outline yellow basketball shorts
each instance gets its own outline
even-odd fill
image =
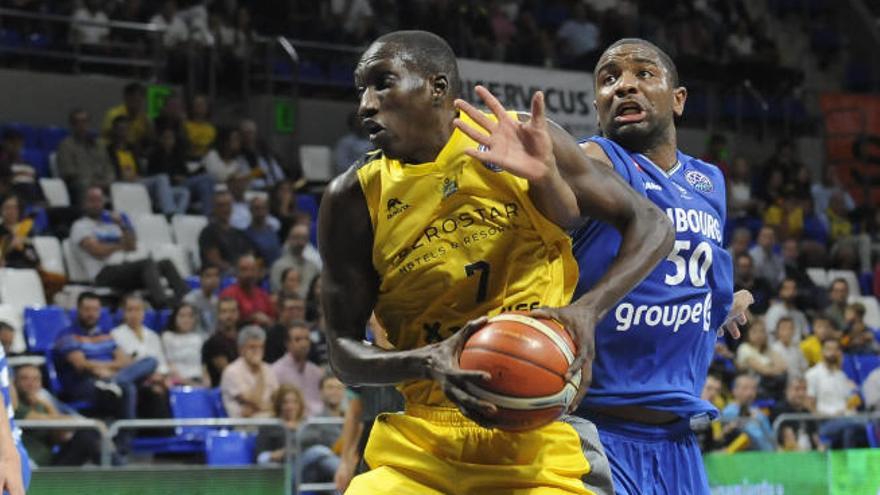
[[[508,495],[594,494],[585,487],[583,479],[590,471],[591,467],[582,449],[581,440],[576,430],[569,424],[559,421],[535,430],[516,433],[483,428],[465,417],[456,409],[408,405],[406,413],[385,413],[376,418],[365,452],[365,460],[371,470],[354,478],[346,494],[437,495],[441,494]]]

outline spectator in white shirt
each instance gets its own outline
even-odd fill
[[[242,174],[248,175],[248,166],[242,154],[242,144],[240,132],[236,129],[221,128],[218,132],[214,147],[203,158],[204,165],[209,175],[218,183],[224,183],[234,176]]]
[[[771,345],[771,349],[783,357],[787,365],[788,377],[789,380],[796,378],[802,377],[808,366],[806,359],[802,352],[799,344],[795,342],[793,338],[795,330],[794,323],[791,318],[785,317],[778,320],[776,331],[777,340]]]
[[[228,414],[231,418],[252,417],[266,417],[271,415],[272,409],[271,398],[279,386],[278,382],[270,366],[263,362],[263,358],[265,342],[265,331],[257,325],[250,325],[241,329],[238,338],[238,350],[240,356],[223,370],[220,386],[223,403]]]
[[[785,386],[786,372],[787,366],[784,357],[778,353],[769,346],[765,323],[760,318],[751,324],[746,333],[746,341],[737,348],[736,362],[737,368],[760,378],[759,383],[762,397],[771,396],[781,396]]]
[[[775,252],[776,242],[776,234],[773,228],[769,226],[764,226],[759,232],[755,246],[748,250],[754,262],[756,276],[764,279],[772,286],[782,281],[785,273],[785,269],[784,260],[781,255]]]
[[[101,3],[97,0],[86,0],[83,6],[77,9],[72,16],[71,36],[73,40],[85,45],[98,45],[106,41],[110,33],[110,28],[105,25],[103,26],[99,23],[106,23],[110,20],[101,7]],[[89,24],[79,23],[76,21],[84,21]]]
[[[179,385],[201,386],[209,383],[206,370],[202,367],[201,358],[201,351],[204,340],[204,333],[199,327],[199,316],[195,305],[184,303],[175,308],[169,320],[169,327],[161,336],[167,358],[170,377],[174,384]]]
[[[849,400],[857,386],[844,373],[841,369],[842,359],[841,343],[835,339],[828,339],[822,345],[822,361],[807,371],[805,375],[807,383],[807,393],[810,400],[815,406],[814,408],[818,414],[830,416],[841,416],[854,412],[854,406]]]
[[[765,317],[767,328],[774,332],[771,336],[771,342],[776,340],[775,330],[780,319],[784,317],[790,318],[794,322],[795,332],[793,338],[795,343],[800,343],[803,337],[807,335],[809,327],[809,323],[804,313],[795,306],[795,302],[797,294],[797,281],[791,278],[787,278],[779,285],[778,299],[773,302],[767,311]]]
[[[165,29],[163,37],[163,45],[167,48],[175,48],[182,45],[188,41],[190,37],[189,29],[186,23],[177,12],[177,2],[174,0],[166,0],[163,5],[162,10],[150,19],[150,23],[154,24]]]

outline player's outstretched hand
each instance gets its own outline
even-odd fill
[[[725,320],[718,332],[719,337],[726,331],[735,339],[739,339],[741,335],[740,326],[745,325],[748,321],[748,308],[754,301],[752,294],[747,290],[740,290],[735,293],[731,309],[726,320]]]
[[[566,380],[570,380],[580,374],[580,378],[576,395],[569,405],[568,412],[573,412],[580,404],[590,385],[592,377],[592,363],[595,356],[595,327],[597,323],[597,314],[591,309],[582,305],[570,305],[565,307],[555,308],[544,307],[531,311],[529,315],[535,317],[555,319],[568,331],[577,346],[575,358],[568,370],[566,376]]]
[[[12,451],[0,453],[0,493],[7,493],[10,495],[25,495],[25,491],[21,471],[21,460],[17,450],[13,449],[8,449]]]
[[[475,128],[460,119],[455,119],[454,125],[467,135],[482,145],[479,149],[466,149],[468,155],[485,163],[492,163],[513,174],[531,181],[540,181],[557,172],[552,140],[548,131],[548,125],[545,115],[544,95],[541,91],[534,93],[531,104],[531,120],[522,123],[514,116],[509,115],[498,99],[482,86],[476,86],[476,92],[498,121],[494,121],[481,111],[462,99],[455,100],[456,107],[470,117],[481,129]]]
[[[430,354],[428,368],[429,377],[440,384],[448,399],[458,406],[463,414],[484,427],[492,427],[494,423],[492,418],[497,412],[495,405],[474,396],[467,391],[468,382],[478,385],[492,377],[487,372],[461,369],[459,365],[460,355],[466,341],[475,331],[485,325],[487,318],[481,317],[468,323],[449,338],[439,343],[434,344]]]

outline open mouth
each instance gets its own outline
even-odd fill
[[[614,121],[619,124],[624,124],[637,123],[643,121],[647,115],[641,105],[633,101],[626,101],[617,106]]]
[[[370,119],[367,119],[362,122],[362,126],[369,136],[369,139],[372,141],[379,135],[385,131],[385,129],[382,125],[375,121]]]

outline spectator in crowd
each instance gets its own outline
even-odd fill
[[[844,314],[846,325],[844,335],[841,342],[845,351],[850,354],[877,354],[880,349],[876,340],[873,329],[867,327],[864,320],[866,311],[865,306],[861,303],[852,303],[847,306]]]
[[[17,354],[12,352],[12,348],[15,337],[15,329],[6,321],[0,320],[0,346],[2,346],[4,353],[8,358]]]
[[[178,13],[177,7],[177,2],[173,0],[167,0],[162,4],[163,8],[150,19],[150,23],[164,29],[162,40],[165,48],[171,49],[180,48],[190,40],[190,33],[189,28],[184,20]]]
[[[847,241],[853,235],[854,227],[849,217],[849,213],[846,209],[845,197],[842,192],[833,192],[829,201],[829,205],[825,213],[829,224],[829,235],[832,242]]]
[[[22,439],[31,460],[39,466],[80,466],[89,462],[98,465],[100,461],[100,437],[96,431],[84,429],[75,431],[59,430],[26,430],[22,435]],[[72,420],[77,418],[60,413],[53,403],[49,394],[42,386],[43,377],[39,367],[31,363],[16,367],[14,376],[17,404],[14,408],[16,420]]]
[[[147,160],[147,168],[151,174],[148,179],[164,182],[167,177],[174,203],[174,213],[186,213],[190,202],[191,192],[186,184],[187,166],[182,148],[177,143],[177,138],[172,128],[159,128],[157,132],[157,142]]]
[[[238,174],[247,174],[247,165],[241,153],[241,137],[240,133],[237,129],[221,128],[218,133],[214,146],[203,158],[203,162],[208,173],[217,183],[224,183],[230,178]]]
[[[841,370],[842,358],[841,343],[835,339],[828,339],[823,342],[821,362],[808,370],[805,376],[810,409],[821,415],[834,418],[820,425],[819,436],[830,440],[831,447],[854,448],[864,444],[864,425],[845,416],[851,415],[855,412],[858,402],[856,385]]]
[[[188,287],[177,271],[173,263],[168,260],[155,261],[151,258],[146,258],[135,261],[124,261],[124,253],[136,250],[137,240],[130,222],[125,215],[104,210],[105,199],[103,191],[97,187],[91,187],[87,190],[83,210],[85,215],[73,224],[70,237],[74,255],[85,268],[89,278],[99,285],[111,287],[121,291],[147,290],[155,307],[169,307],[169,301],[161,281],[163,276],[175,293],[175,299],[180,299],[187,293]]]
[[[213,179],[207,172],[201,158],[189,158],[190,146],[187,130],[188,123],[184,119],[179,96],[171,95],[167,101],[162,113],[156,120],[156,128],[159,135],[159,141],[149,160],[150,170],[164,171],[170,175],[173,185],[184,188],[189,191],[190,197],[196,199],[200,205],[202,214],[209,215],[212,210],[212,204],[215,184]],[[170,164],[163,167],[154,168],[154,162]],[[166,135],[166,131],[171,131],[171,136]]]
[[[202,363],[206,370],[212,387],[219,386],[222,374],[226,367],[238,357],[238,324],[239,312],[237,300],[230,298],[221,298],[218,303],[218,320],[215,332],[207,339],[202,347],[201,356]]]
[[[66,182],[73,204],[80,204],[88,187],[95,186],[106,188],[114,181],[115,173],[105,149],[99,146],[89,127],[90,121],[89,113],[85,109],[77,108],[70,112],[69,120],[71,133],[59,144],[56,160],[59,175]]]
[[[148,189],[153,202],[161,213],[169,216],[176,213],[185,213],[189,199],[189,192],[184,188],[178,187],[172,188],[169,176],[165,173],[145,174],[146,170],[136,153],[127,140],[129,121],[127,116],[118,116],[113,120],[111,135],[107,148],[108,157],[116,171],[118,181],[140,183]]]
[[[305,257],[305,249],[309,245],[310,235],[310,226],[305,223],[299,223],[292,226],[287,236],[287,240],[284,251],[281,256],[271,267],[270,277],[271,287],[274,292],[281,289],[281,276],[285,269],[294,268],[299,272],[301,283],[301,296],[306,297],[308,289],[311,285],[313,279],[319,275],[321,268]]]
[[[127,117],[129,125],[126,130],[126,141],[138,155],[143,146],[152,138],[152,126],[145,112],[146,98],[146,89],[139,83],[130,83],[123,88],[123,103],[111,108],[105,113],[102,124],[102,136],[108,141],[112,140],[113,128],[114,121],[120,116]]]
[[[330,14],[332,18],[333,25],[342,27],[344,37],[340,41],[357,45],[364,42],[375,17],[373,10],[368,0],[350,0],[344,1],[338,0],[330,1]]]
[[[322,393],[321,382],[324,372],[321,368],[308,360],[311,345],[310,336],[310,330],[307,323],[303,321],[295,321],[288,327],[285,342],[287,353],[272,365],[272,369],[279,383],[296,386],[301,392],[305,401],[307,416],[319,415],[324,408]]]
[[[281,297],[289,295],[299,295],[302,291],[302,284],[300,275],[296,268],[288,268],[283,271],[281,278],[281,289],[276,293],[278,297]]]
[[[348,116],[347,120],[348,132],[336,141],[333,152],[336,176],[341,174],[373,148],[362,127],[357,112],[353,111]]]
[[[862,384],[862,393],[866,410],[875,412],[880,411],[880,367],[879,367],[872,370]]]
[[[220,283],[220,271],[218,267],[208,263],[204,263],[200,269],[199,274],[199,279],[200,283],[198,288],[192,290],[184,297],[183,301],[196,309],[199,323],[198,328],[200,332],[209,332],[214,329],[217,323],[218,290]]]
[[[797,307],[805,309],[817,309],[822,305],[817,301],[824,297],[825,290],[816,286],[805,270],[800,260],[800,243],[795,239],[788,239],[783,243],[782,250],[782,256],[784,261],[785,273],[786,278],[794,279],[797,283],[798,289],[798,294],[796,297]]]
[[[749,61],[755,56],[754,40],[749,31],[748,25],[745,20],[741,19],[736,26],[736,30],[729,34],[725,42],[728,53],[733,61]]]
[[[831,198],[835,193],[840,193],[843,206],[843,211],[849,212],[854,210],[856,205],[851,195],[847,192],[833,166],[826,166],[823,173],[821,182],[814,183],[811,188],[811,192],[816,211],[824,215],[830,206]]]
[[[800,450],[805,451],[817,449],[821,443],[818,437],[817,423],[813,421],[804,421],[790,420],[782,422],[777,442],[783,450]],[[774,405],[769,418],[772,424],[781,414],[802,414],[813,413],[809,406],[806,381],[803,377],[793,377],[788,380],[784,400]],[[784,432],[787,428],[790,432]]]
[[[188,138],[185,125],[186,121],[186,115],[182,98],[178,92],[172,91],[165,99],[159,114],[154,118],[153,126],[157,134],[162,131],[168,129],[172,131],[174,135],[174,151],[176,155],[187,157],[189,146]]]
[[[750,306],[750,310],[757,314],[763,314],[766,312],[771,299],[774,292],[772,287],[765,279],[754,276],[754,265],[751,257],[747,252],[743,252],[735,258],[734,287],[734,291],[745,290],[749,290],[753,296],[755,302]]]
[[[783,357],[787,365],[787,376],[790,381],[793,378],[802,377],[808,367],[807,362],[802,352],[799,344],[795,342],[793,338],[795,330],[793,321],[790,318],[785,317],[778,319],[776,331],[776,341],[771,344],[771,350]]]
[[[822,346],[825,340],[830,338],[839,339],[843,336],[836,329],[832,321],[826,316],[821,315],[814,318],[812,327],[813,333],[801,342],[800,347],[809,367],[813,367],[821,361],[822,351]]]
[[[713,421],[710,425],[710,427],[698,432],[697,437],[703,452],[711,452],[720,449],[723,445],[723,431],[720,421]],[[723,403],[723,399],[721,395],[722,386],[722,382],[716,375],[710,374],[706,378],[700,398],[712,404],[720,410],[723,410],[725,404],[719,407],[718,403]]]
[[[746,334],[747,341],[741,344],[737,350],[737,358],[736,362],[738,369],[759,377],[762,397],[772,397],[780,395],[785,385],[787,366],[784,356],[780,354],[770,347],[764,322],[756,319],[749,327]]]
[[[36,182],[37,173],[33,163],[28,163],[23,156],[24,146],[24,136],[18,131],[14,129],[7,129],[3,131],[2,146],[0,150],[0,194],[6,194],[15,193],[28,207],[42,199],[42,193]]]
[[[248,187],[252,189],[268,191],[286,179],[284,171],[280,165],[275,154],[264,141],[260,140],[256,122],[251,119],[245,119],[240,122],[239,128],[242,140],[242,155],[248,167],[250,179]]]
[[[117,419],[132,419],[136,417],[138,398],[138,384],[147,379],[156,371],[158,364],[156,358],[148,357],[135,360],[118,347],[110,333],[100,328],[98,323],[101,312],[101,301],[95,293],[83,292],[78,296],[76,319],[70,327],[60,332],[54,347],[59,361],[58,368],[61,385],[61,399],[69,401],[84,401],[94,404],[93,408],[96,413],[107,414]],[[127,453],[130,433],[122,433],[117,438],[117,448],[122,456]]]
[[[233,200],[231,194],[225,189],[214,194],[214,209],[211,221],[201,232],[198,240],[202,263],[208,263],[219,268],[222,274],[230,274],[232,270],[232,265],[243,255],[253,251],[253,246],[245,233],[231,226],[230,221]]]
[[[270,416],[272,407],[271,398],[278,388],[278,384],[275,375],[269,365],[263,362],[263,357],[265,341],[265,333],[263,329],[255,325],[249,325],[242,328],[238,338],[239,357],[225,368],[222,375],[220,387],[225,408],[231,418]]]
[[[728,251],[733,259],[737,259],[741,254],[749,254],[749,250],[752,240],[752,235],[750,229],[743,227],[739,227],[734,230],[731,236],[731,239]]]
[[[188,139],[190,145],[188,155],[191,160],[199,161],[207,154],[213,145],[217,135],[217,131],[214,125],[210,122],[209,104],[207,96],[203,95],[197,95],[192,99],[190,115],[186,122],[185,127]]]
[[[573,7],[571,17],[563,22],[556,34],[563,56],[563,67],[581,70],[585,67],[593,67],[597,61],[600,38],[599,28],[588,15],[587,8],[583,3],[575,3]]]
[[[66,276],[61,273],[49,272],[42,267],[39,256],[34,247],[32,238],[34,233],[34,220],[30,218],[21,219],[21,209],[18,198],[14,194],[0,200],[0,245],[0,267],[31,269],[37,270],[43,286],[47,301],[51,302],[55,294],[63,289],[66,282]]]
[[[322,417],[343,417],[345,412],[344,402],[345,396],[345,387],[339,379],[330,373],[324,375],[320,381],[320,392],[323,408],[319,416]]]
[[[258,281],[258,267],[256,258],[252,255],[247,254],[240,257],[237,262],[237,282],[229,286],[221,292],[220,297],[229,297],[235,299],[238,303],[240,315],[239,322],[243,324],[251,323],[267,327],[271,326],[275,317],[275,311],[268,293],[257,285]]]
[[[785,278],[779,286],[778,299],[773,302],[767,311],[765,318],[767,326],[775,332],[776,327],[779,320],[784,317],[788,317],[794,322],[795,330],[794,341],[800,343],[803,337],[807,335],[809,328],[809,324],[805,314],[796,307],[795,303],[798,291],[797,282],[793,279],[789,278]],[[775,334],[770,337],[773,340],[777,339]]]
[[[170,383],[174,385],[203,386],[207,384],[209,380],[201,364],[201,350],[204,343],[204,333],[199,325],[198,310],[193,304],[183,303],[174,309],[169,319],[168,327],[161,337],[162,343],[168,362]]]
[[[297,183],[287,180],[276,185],[272,190],[270,196],[270,209],[272,217],[278,219],[280,227],[278,232],[288,232],[292,225],[301,221],[311,221],[308,214],[297,210],[297,200],[295,192],[296,188],[301,187],[305,184],[304,180]]]
[[[104,11],[101,0],[86,0],[74,12],[71,19],[71,28],[70,35],[72,43],[76,43],[84,45],[96,46],[104,44],[107,40],[110,33],[110,28],[106,25],[110,20]]]
[[[839,329],[844,329],[847,325],[844,314],[846,309],[849,295],[849,285],[846,279],[840,278],[833,280],[829,288],[829,306],[825,308],[824,315]]]
[[[721,413],[721,421],[727,437],[743,433],[748,436],[749,450],[770,451],[774,450],[773,431],[766,415],[759,409],[753,405],[757,395],[757,380],[748,374],[738,375],[734,382],[733,395],[733,402],[727,405]]]
[[[230,218],[230,225],[235,228],[244,231],[250,226],[252,220],[249,203],[246,199],[250,177],[246,170],[240,170],[228,178],[226,182],[226,186],[231,195],[233,200]],[[271,227],[272,222],[269,218],[267,221]]]
[[[287,351],[288,330],[295,322],[305,321],[305,302],[302,298],[295,294],[279,296],[276,302],[277,313],[278,315],[277,321],[267,332],[266,348],[264,358],[267,363],[273,363],[279,360]]]
[[[784,275],[784,261],[780,255],[775,252],[776,242],[776,234],[773,228],[768,226],[763,226],[759,232],[757,239],[757,244],[748,251],[755,263],[755,272],[757,277],[762,278],[772,285],[779,283],[782,279]]]
[[[135,360],[152,359],[157,363],[155,371],[139,383],[138,398],[138,417],[157,418],[165,418],[170,417],[170,409],[168,403],[168,392],[169,384],[167,380],[170,371],[165,353],[158,333],[144,325],[145,301],[138,295],[130,294],[123,298],[122,305],[124,310],[122,323],[110,332],[117,346],[124,354]]]
[[[760,203],[752,194],[752,177],[748,161],[743,157],[737,157],[733,163],[729,184],[727,189],[728,195],[728,207],[730,218],[737,218],[756,217],[759,211]]]

